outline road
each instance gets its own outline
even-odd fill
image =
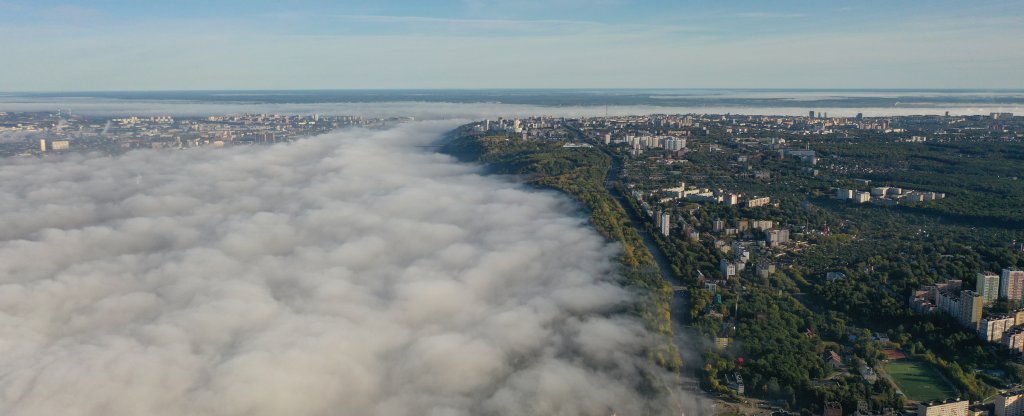
[[[686,390],[700,392],[698,374],[701,369],[702,358],[699,352],[704,348],[702,341],[703,337],[691,327],[687,325],[689,309],[689,303],[687,293],[680,291],[674,291],[674,297],[671,311],[675,342],[682,355],[684,366],[682,373],[683,377],[683,386]],[[631,224],[641,237],[645,245],[653,256],[664,279],[668,281],[673,287],[683,286],[683,282],[678,279],[668,259],[644,224],[643,214],[635,211],[627,199],[614,185],[618,177],[621,162],[613,157],[614,162],[605,185],[611,195],[623,206],[629,217]]]
[[[674,291],[674,297],[671,311],[674,341],[683,359],[683,366],[680,379],[680,389],[690,396],[687,400],[700,403],[687,408],[710,409],[712,398],[699,387],[699,373],[702,369],[703,359],[700,354],[706,347],[704,338],[698,332],[688,325],[689,302],[686,293],[681,291]],[[574,131],[581,140],[588,141],[611,158],[612,166],[607,175],[604,183],[607,190],[625,210],[632,226],[640,235],[644,244],[654,257],[663,279],[667,280],[673,286],[682,286],[665,254],[644,225],[643,214],[635,211],[627,199],[627,195],[622,194],[616,186],[622,167],[622,161],[606,148],[592,140],[573,126],[566,125],[567,129]]]

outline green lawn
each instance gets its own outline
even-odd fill
[[[954,388],[948,384],[936,369],[926,362],[907,360],[897,360],[884,365],[885,370],[893,379],[902,391],[910,400],[919,401],[939,400],[954,397],[958,394]]]

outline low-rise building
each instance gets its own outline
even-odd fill
[[[768,230],[766,233],[766,241],[770,247],[775,247],[789,242],[789,229],[779,229],[777,230]]]
[[[861,375],[867,382],[872,384],[876,382],[878,378],[877,373],[871,367],[866,365],[862,365],[858,370]]]
[[[745,388],[742,376],[738,373],[726,376],[726,380],[729,387],[737,392],[737,394],[742,395],[745,393]]]
[[[825,365],[829,368],[835,370],[841,368],[843,363],[841,358],[838,353],[832,350],[828,350],[822,354],[822,360]]]
[[[823,416],[843,416],[843,410],[841,404],[838,402],[825,402],[824,405]]]
[[[831,271],[826,273],[826,281],[831,282],[844,279],[846,278],[846,274],[842,272],[836,271]]]
[[[770,204],[770,197],[762,197],[758,198],[752,198],[746,201],[745,205],[749,208],[764,206]]]
[[[712,231],[715,232],[720,232],[724,230],[725,228],[725,221],[721,220],[714,220],[712,226]]]
[[[759,263],[756,268],[756,273],[758,277],[763,278],[767,278],[776,271],[776,265],[773,263]]]
[[[737,266],[733,263],[723,258],[720,262],[720,271],[725,279],[729,279],[737,274]]]
[[[854,202],[859,203],[866,203],[871,201],[871,194],[868,192],[858,192],[854,197]]]
[[[51,150],[57,151],[68,150],[70,147],[70,141],[66,140],[53,140],[51,143]]]

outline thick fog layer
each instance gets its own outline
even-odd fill
[[[591,230],[567,198],[479,175],[477,169],[415,146],[429,143],[452,124],[411,123],[385,131],[347,131],[270,147],[131,152],[119,157],[79,156],[7,161],[0,167],[0,410],[5,415],[550,415],[657,414],[659,404],[635,393],[646,362],[642,351],[650,340],[640,323],[613,313],[632,300],[629,294],[614,283],[616,249]]]

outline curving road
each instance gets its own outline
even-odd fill
[[[686,323],[689,310],[689,302],[686,292],[676,290],[674,296],[671,313],[672,317],[674,340],[683,360],[683,366],[680,379],[680,388],[689,395],[688,400],[696,402],[694,408],[709,410],[711,397],[699,387],[699,373],[702,369],[703,358],[700,353],[706,348],[704,337]],[[667,257],[648,230],[644,225],[645,221],[641,213],[635,211],[627,198],[615,185],[618,181],[622,166],[622,160],[595,140],[588,137],[576,127],[566,124],[567,129],[576,133],[579,139],[590,143],[610,157],[612,161],[612,167],[607,174],[604,184],[607,190],[625,210],[632,226],[640,235],[644,244],[652,254],[663,278],[675,287],[684,285],[677,277]]]

